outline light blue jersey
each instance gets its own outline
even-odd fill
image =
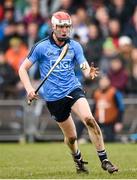
[[[86,61],[83,52],[81,45],[77,42],[73,40],[69,39],[71,40],[67,40],[69,47],[68,51],[66,55],[61,61],[50,75],[42,87],[43,91],[42,95],[45,100],[48,101],[55,101],[60,99],[66,96],[72,91],[77,88],[81,88],[81,83],[80,83],[75,75],[74,69],[75,63],[81,64],[82,63]],[[40,71],[41,79],[45,79],[44,78],[58,58],[61,52],[63,47],[59,47],[55,42],[52,37],[52,36],[49,37],[39,42],[33,47],[28,56],[28,59],[33,63],[37,62],[39,66]]]

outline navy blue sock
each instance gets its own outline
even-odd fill
[[[98,153],[99,158],[101,162],[106,159],[107,159],[107,154],[105,150],[101,150],[103,151],[97,151]]]
[[[73,154],[72,154],[75,159],[81,159],[81,154],[80,150],[77,150],[77,153]]]

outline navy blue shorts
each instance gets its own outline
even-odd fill
[[[78,88],[74,90],[69,94],[65,97],[59,100],[55,101],[47,101],[47,106],[51,114],[52,118],[56,120],[58,122],[62,122],[64,121],[70,116],[72,104],[73,105],[79,98],[84,97],[85,97],[85,94],[83,90],[79,88]]]

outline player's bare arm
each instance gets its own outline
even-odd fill
[[[22,64],[19,70],[19,75],[22,82],[27,92],[28,99],[30,100],[34,99],[38,99],[38,95],[36,93],[35,95],[35,90],[32,85],[30,81],[30,79],[28,75],[28,70],[31,68],[32,64],[27,57]]]

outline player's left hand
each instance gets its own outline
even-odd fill
[[[99,75],[99,68],[98,67],[94,67],[94,63],[91,63],[90,72],[90,77],[92,80]]]

